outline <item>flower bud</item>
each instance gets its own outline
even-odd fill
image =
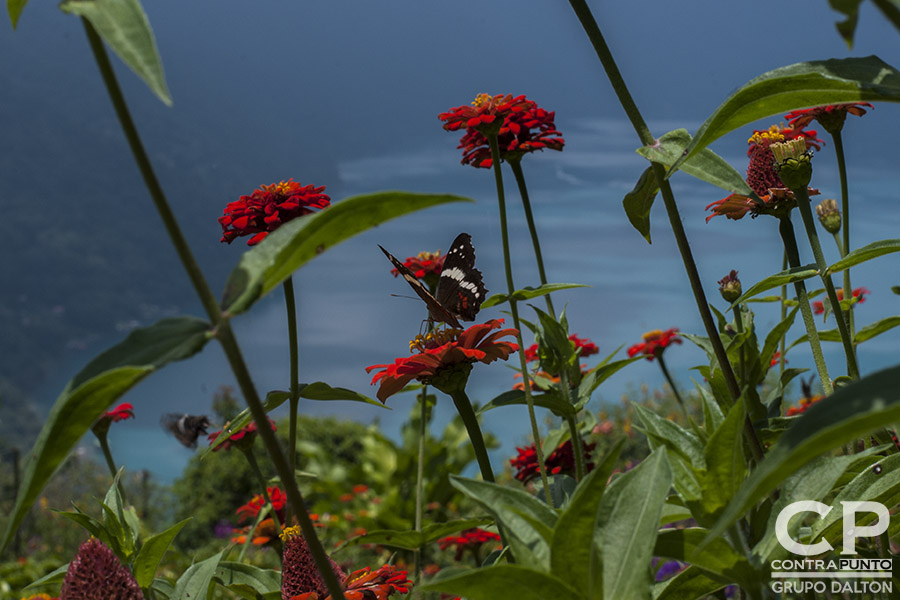
[[[840,231],[842,222],[841,214],[837,206],[836,200],[832,199],[826,199],[816,206],[816,213],[820,222],[825,230],[834,235]]]
[[[772,143],[769,147],[772,151],[776,162],[775,167],[779,177],[790,190],[805,189],[811,180],[812,171],[811,164],[811,155],[806,148],[806,142],[803,138],[799,137],[783,143]]]
[[[718,281],[720,294],[727,302],[732,303],[740,297],[742,293],[741,281],[738,279],[736,270],[731,270],[731,272],[722,279]]]

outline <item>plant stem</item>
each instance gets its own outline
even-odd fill
[[[539,274],[540,281],[542,285],[546,285],[548,281],[546,276],[540,244],[535,224],[526,183],[521,165],[521,157],[508,161],[516,180],[523,206],[529,231],[531,237]],[[550,294],[546,294],[545,297],[548,312],[555,317],[556,313],[553,306]]]
[[[416,478],[415,531],[421,531],[423,526],[424,504],[424,470],[426,443],[428,429],[427,418],[427,385],[422,388],[420,396],[420,421],[418,445],[418,460]],[[423,561],[423,550],[420,546],[414,553],[414,581],[420,581]],[[421,599],[424,593],[417,591],[416,596]]]
[[[715,325],[690,248],[670,185],[666,177],[665,168],[662,164],[653,162],[652,166],[663,198],[668,216],[700,315],[733,402],[740,397],[740,389]],[[643,145],[653,145],[655,141],[629,91],[598,26],[585,0],[570,0],[570,4],[583,27],[625,112]],[[764,451],[748,414],[744,424],[744,433],[755,459],[760,460],[764,455]]]
[[[552,507],[552,501],[541,442],[530,385],[530,380],[524,352],[525,347],[523,341],[517,303],[513,296],[515,289],[512,273],[509,244],[509,239],[505,199],[497,134],[486,135],[489,141],[491,150],[493,169],[497,191],[500,219],[502,244],[505,270],[510,307],[516,333],[517,342],[519,346],[520,370],[523,376],[524,392],[536,449],[539,470],[548,505]]]
[[[583,443],[574,415],[568,415],[566,419],[570,433],[576,472],[575,477],[576,481],[580,482],[584,477],[586,473],[586,469],[584,459]]]
[[[859,379],[859,372],[847,320],[836,293],[831,276],[827,272],[827,264],[819,241],[808,193],[804,187],[791,190],[796,198],[801,215],[820,276],[825,286],[826,292],[835,315],[835,319],[845,353],[847,365],[848,375],[853,379]]]
[[[849,228],[850,222],[849,191],[847,171],[841,132],[837,130],[832,136],[837,160],[841,192],[842,242],[839,246],[839,251],[842,258],[850,252],[850,232]],[[852,299],[852,289],[850,273],[850,268],[843,270],[843,293],[845,299]],[[852,341],[855,337],[855,323],[854,314],[852,307],[846,313],[847,323]],[[857,343],[853,342],[854,354]]]
[[[779,355],[779,382],[783,375],[785,367],[786,337],[787,332],[784,332],[781,336],[780,340]],[[786,302],[787,298],[787,284],[781,286],[781,314],[779,322],[783,322],[787,315],[787,306]],[[782,271],[787,270],[788,266],[788,257],[786,249],[783,253]]]
[[[289,276],[283,283],[288,325],[290,366],[290,402],[288,456],[289,469],[295,478],[296,468],[296,448],[298,409],[299,405],[299,368],[298,331],[295,297],[292,276]],[[291,522],[291,506],[286,506],[285,520],[286,524]]]
[[[833,391],[833,387],[822,352],[821,345],[809,301],[804,281],[794,281],[795,290],[813,357],[825,395],[830,395]],[[779,219],[779,232],[782,238],[789,264],[792,269],[800,266],[799,252],[793,226],[788,216]]]
[[[325,584],[333,600],[344,600],[342,587],[334,573],[308,514],[301,494],[275,437],[268,423],[268,419],[229,323],[221,312],[217,301],[196,261],[163,193],[129,112],[102,41],[88,20],[81,18],[93,53],[126,138],[153,201],[179,257],[204,308],[214,325],[216,333],[258,428],[259,434],[284,485],[288,500],[299,521],[301,529]]]
[[[656,358],[663,373],[665,378],[670,386],[677,401],[685,417],[687,423],[689,424],[691,421],[686,405],[680,394],[668,369],[661,353],[659,353]]]
[[[745,360],[745,353],[743,344],[739,350],[739,368],[740,384],[743,386],[748,385]],[[734,306],[733,312],[736,330],[740,335],[744,331],[743,324],[743,318],[741,306]]]
[[[468,433],[482,477],[486,481],[494,483],[495,479],[482,432],[472,405],[465,391],[461,390],[449,393]]]
[[[118,470],[115,464],[109,447],[106,432],[101,435],[94,435],[98,438],[107,466],[114,481],[117,476]],[[124,489],[120,480],[117,487],[120,495],[122,499],[123,505],[126,504]]]

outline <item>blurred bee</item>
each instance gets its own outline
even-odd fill
[[[196,448],[198,438],[201,434],[206,435],[207,430],[211,425],[209,418],[204,415],[197,416],[185,414],[168,413],[162,416],[160,422],[163,428],[172,433],[181,444],[189,448]]]

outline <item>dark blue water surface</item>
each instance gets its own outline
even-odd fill
[[[328,251],[294,275],[301,325],[301,380],[322,381],[375,395],[363,368],[405,355],[409,339],[418,332],[424,308],[419,301],[390,296],[409,293],[375,245],[382,244],[399,257],[445,247],[460,230],[471,233],[488,289],[505,290],[496,199],[490,172],[459,165],[458,135],[442,132],[436,114],[484,92],[525,93],[556,114],[567,148],[530,157],[524,162],[550,280],[590,285],[554,296],[557,307],[566,306],[573,332],[595,341],[604,356],[650,329],[676,327],[695,334],[703,331],[661,203],[654,208],[651,246],[627,222],[620,203],[646,165],[634,152],[637,143],[577,23],[564,3],[551,7],[543,2],[372,3],[279,5],[161,0],[147,5],[176,105],[165,108],[124,67],[117,70],[154,164],[196,254],[218,291],[246,245],[222,246],[217,218],[225,204],[259,185],[287,178],[327,186],[334,200],[387,188],[461,194],[477,202],[440,207],[387,223]],[[0,241],[7,262],[1,299],[7,313],[23,312],[8,334],[27,338],[36,318],[62,321],[42,346],[41,361],[50,365],[20,386],[46,407],[83,363],[133,329],[169,314],[203,314],[159,225],[123,139],[78,23],[49,5],[29,4],[15,33],[0,25],[0,129],[3,133],[0,207],[14,217],[16,237]],[[864,5],[856,48],[850,53],[835,32],[826,7],[767,1],[717,11],[653,0],[594,7],[634,94],[657,135],[678,127],[693,131],[733,88],[766,70],[801,60],[875,54],[900,65],[900,36]],[[208,412],[215,389],[234,382],[218,345],[210,344],[201,355],[155,374],[127,395],[138,419],[112,428],[111,441],[118,460],[131,469],[148,468],[164,481],[174,479],[192,454],[161,433],[157,421],[163,412]],[[715,282],[734,268],[747,285],[781,269],[782,248],[774,219],[705,222],[704,207],[725,193],[679,173],[672,182],[710,301],[723,309]],[[861,120],[850,116],[845,132],[854,209],[851,230],[854,246],[898,235],[898,107],[882,105]],[[234,323],[257,386],[262,391],[288,387],[287,330],[282,294],[278,289]],[[898,258],[887,257],[854,270],[854,283],[873,292],[856,310],[858,324],[865,324],[898,312]],[[302,411],[379,422],[393,434],[410,413],[412,395],[391,397],[388,411],[358,404],[302,402]],[[538,284],[531,247],[512,177],[507,177],[516,286]],[[590,408],[595,411],[645,382],[653,389],[663,385],[657,365],[642,360],[604,383]],[[502,439],[498,463],[529,437],[525,408],[505,408],[486,414],[483,425]],[[483,403],[513,385],[510,368],[476,365],[469,385],[472,399]],[[898,362],[897,329],[859,348],[865,373]],[[703,354],[687,342],[666,355],[680,385],[688,388]],[[717,141],[713,148],[743,172],[751,126]],[[827,198],[839,194],[831,144],[815,160],[815,184]],[[776,305],[756,305],[758,326],[766,332],[778,319]],[[801,346],[789,355],[791,367],[813,367],[807,348]],[[133,296],[137,301],[103,315],[90,308]],[[826,359],[840,373],[843,353],[830,343]],[[441,398],[437,422],[447,421],[453,406]],[[87,336],[76,327],[90,318],[100,324]],[[499,309],[486,309],[479,318],[503,317]],[[838,255],[826,237],[828,260]]]

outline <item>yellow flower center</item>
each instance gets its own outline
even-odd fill
[[[439,259],[441,255],[441,251],[439,250],[435,252],[422,251],[418,253],[417,256],[418,259],[423,262],[428,261],[433,261]]]
[[[416,352],[423,353],[428,349],[432,349],[457,339],[462,332],[462,329],[449,328],[436,329],[423,335],[419,333],[409,344],[411,354]]]
[[[748,143],[759,145],[764,142],[780,142],[784,141],[784,136],[780,132],[781,128],[777,125],[772,125],[769,130],[755,133],[749,138]]]
[[[487,104],[491,102],[493,98],[491,95],[484,93],[477,95],[474,101],[471,103],[474,107],[479,108],[485,104]]]
[[[662,330],[657,329],[657,330],[648,331],[642,335],[642,340],[647,341],[661,337],[663,334]]]
[[[302,535],[301,529],[298,525],[285,528],[279,537],[285,541],[291,537],[295,536]]]
[[[270,193],[288,195],[296,184],[292,179],[285,181],[283,180],[276,184],[266,185],[262,185],[261,189]]]

